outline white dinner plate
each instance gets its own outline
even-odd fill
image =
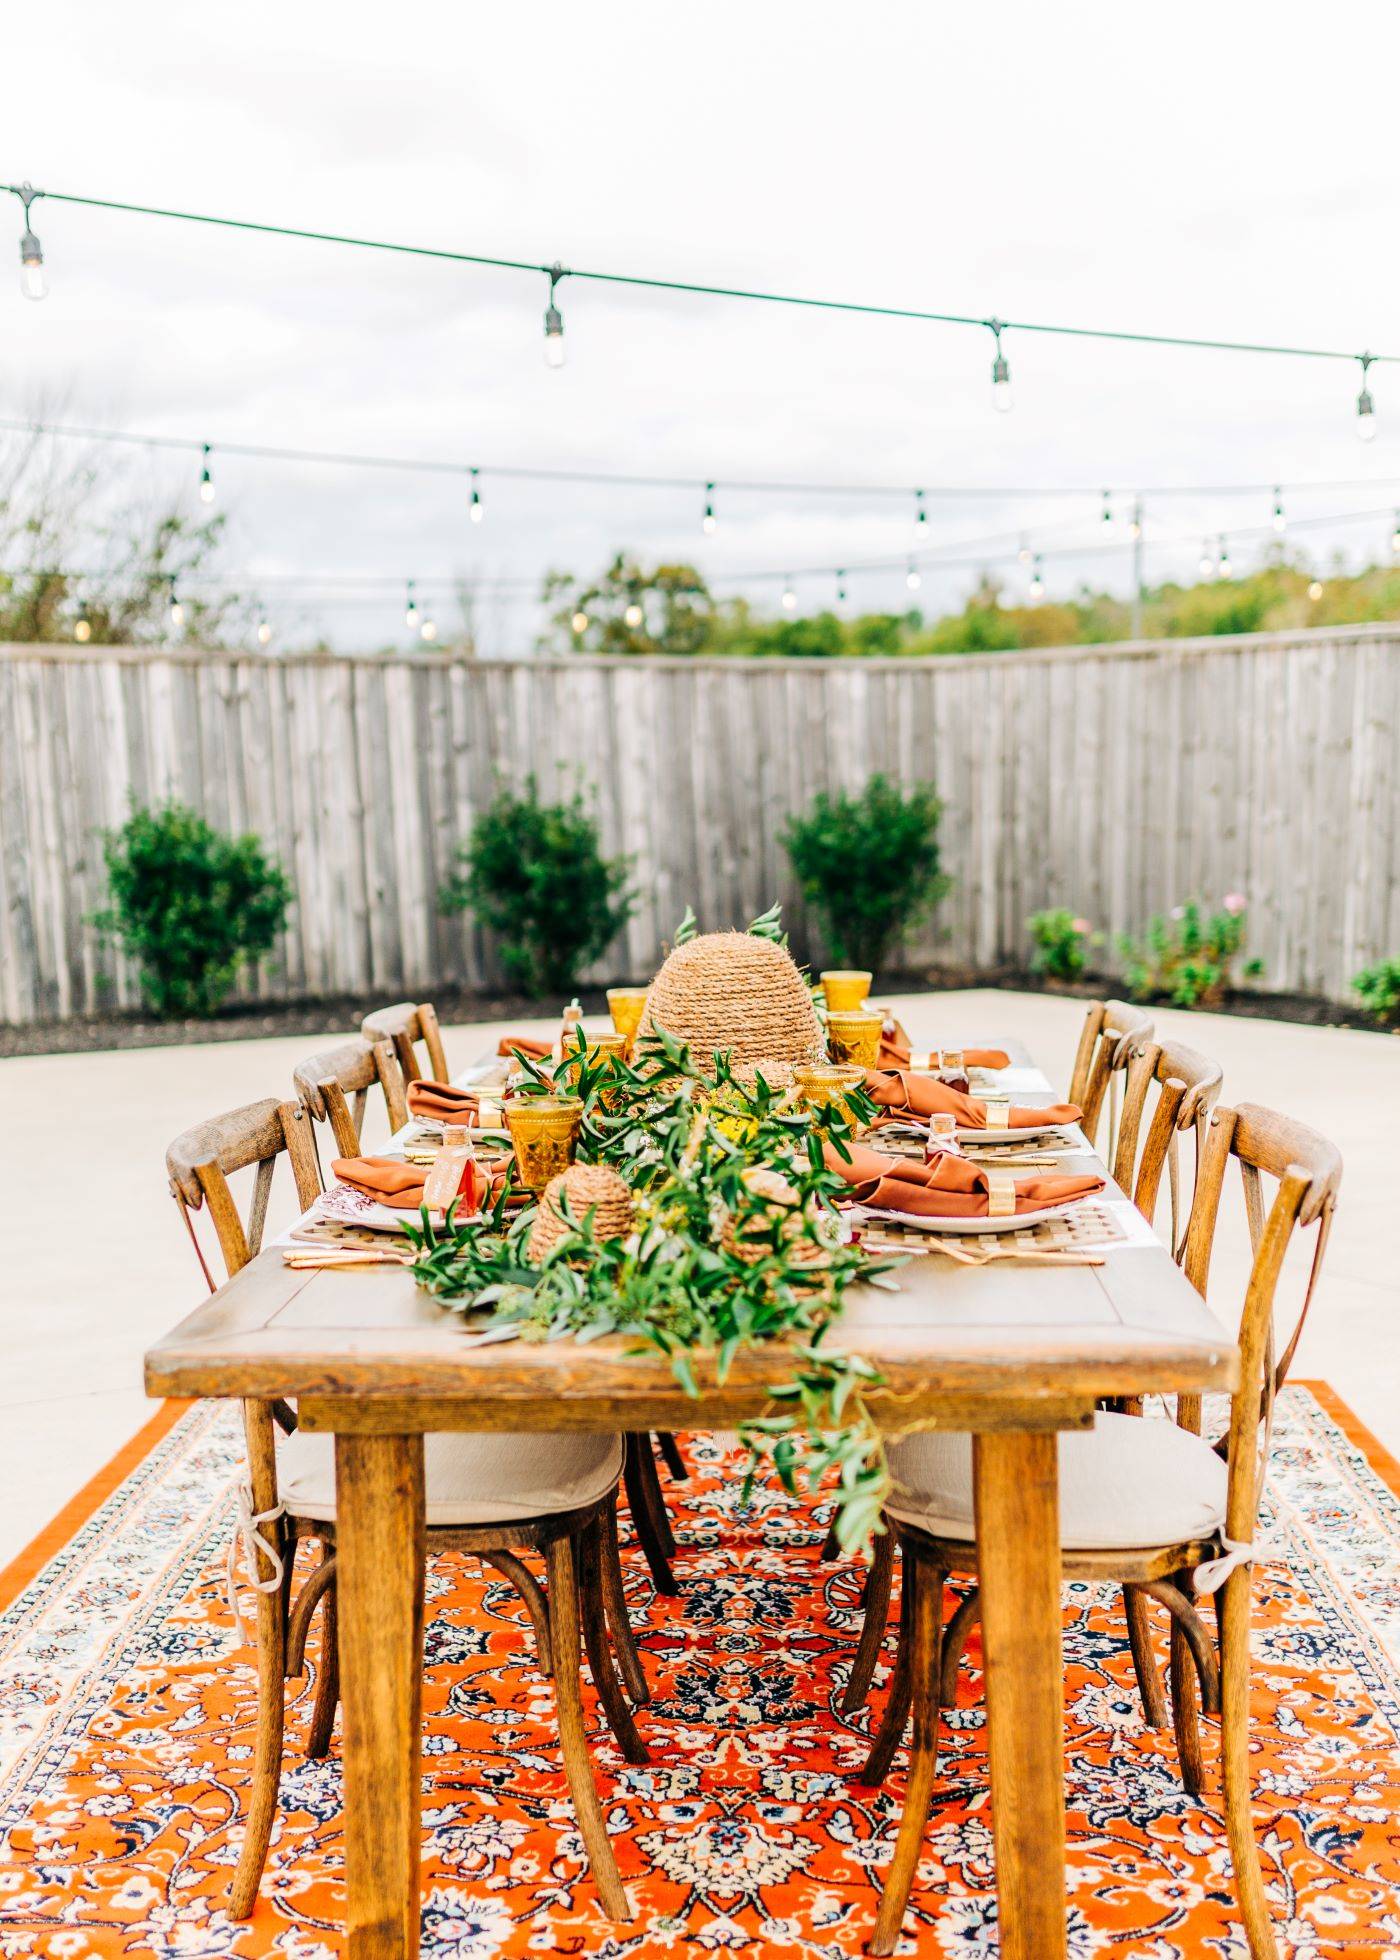
[[[1066,1125],[1046,1124],[1005,1128],[960,1128],[955,1131],[956,1140],[963,1144],[1001,1145],[1012,1142],[1061,1136],[1067,1144],[1068,1138],[1064,1135]]]
[[[386,1206],[362,1193],[342,1184],[336,1184],[323,1193],[313,1213],[314,1220],[354,1225],[375,1231],[402,1232],[406,1224],[421,1226],[421,1211],[400,1210]],[[460,1224],[481,1222],[483,1213],[463,1214],[458,1212],[454,1222]],[[435,1211],[429,1215],[435,1225],[442,1225],[446,1214]]]
[[[1083,1200],[1077,1199],[1019,1215],[990,1218],[983,1216],[922,1216],[906,1212],[861,1206],[858,1213],[865,1219],[893,1222],[912,1229],[937,1234],[982,1234],[1019,1230],[1065,1217]]]

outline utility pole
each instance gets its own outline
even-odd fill
[[[1135,500],[1133,508],[1132,532],[1133,540],[1131,613],[1130,636],[1133,640],[1141,639],[1143,627],[1142,603],[1144,578],[1143,507],[1140,498]]]

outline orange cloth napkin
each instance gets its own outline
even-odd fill
[[[521,1035],[507,1035],[500,1039],[497,1052],[499,1056],[506,1057],[519,1053],[532,1060],[549,1059],[553,1050],[553,1040],[529,1037]]]
[[[859,1145],[852,1147],[849,1161],[844,1160],[830,1143],[824,1147],[827,1167],[851,1183],[853,1200],[875,1208],[933,1217],[987,1216],[989,1174],[955,1153],[942,1151],[929,1164],[894,1158]],[[1088,1174],[1025,1177],[1015,1180],[1015,1206],[1017,1215],[1094,1195],[1105,1187],[1103,1178]]]
[[[422,1207],[427,1168],[396,1159],[372,1156],[333,1160],[331,1170],[339,1181],[392,1209],[415,1212]],[[488,1188],[487,1176],[474,1159],[468,1159],[464,1167],[458,1194],[458,1210],[464,1216],[479,1209]]]
[[[885,1071],[868,1071],[865,1091],[887,1112],[885,1120],[925,1120],[934,1113],[953,1113],[960,1127],[987,1128],[986,1103],[954,1089],[928,1075],[903,1070]],[[1010,1106],[1007,1121],[1009,1128],[1032,1127],[1078,1122],[1083,1112],[1077,1105],[1062,1103],[1038,1107]]]
[[[411,1115],[443,1121],[450,1124],[473,1125],[480,1119],[477,1093],[429,1079],[419,1079],[410,1084],[407,1091],[407,1108]]]
[[[890,1034],[882,1032],[878,1064],[881,1068],[895,1069],[908,1068],[913,1050],[896,1023],[896,1031]],[[964,1048],[962,1052],[965,1066],[998,1070],[1009,1066],[1011,1057],[1004,1051],[992,1048]]]

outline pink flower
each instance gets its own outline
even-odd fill
[[[1071,928],[1076,934],[1087,935],[1091,930],[1091,922],[1083,918],[1075,918],[1072,922]]]
[[[1237,916],[1245,912],[1247,904],[1246,896],[1237,892],[1226,893],[1222,901],[1223,909],[1232,916]]]

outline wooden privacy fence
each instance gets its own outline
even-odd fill
[[[133,973],[86,921],[106,896],[99,834],[137,801],[181,797],[222,828],[256,830],[287,866],[298,896],[282,946],[249,989],[265,998],[353,994],[366,1000],[497,978],[489,948],[469,921],[440,915],[435,895],[493,786],[535,774],[546,793],[581,784],[595,801],[607,849],[633,855],[638,913],[593,978],[644,976],[689,902],[705,927],[743,922],[779,897],[806,938],[779,829],[821,787],[858,787],[872,771],[933,783],[946,804],[941,843],[954,890],[904,962],[984,967],[1025,957],[1027,915],[1062,902],[1112,933],[1191,896],[1248,895],[1251,950],[1266,962],[1265,985],[1344,998],[1357,967],[1400,948],[1400,630],[1370,629],[922,660],[761,661],[567,658],[461,662],[438,656],[343,658],[15,646],[0,648],[0,1018],[25,1023],[138,1001]]]

